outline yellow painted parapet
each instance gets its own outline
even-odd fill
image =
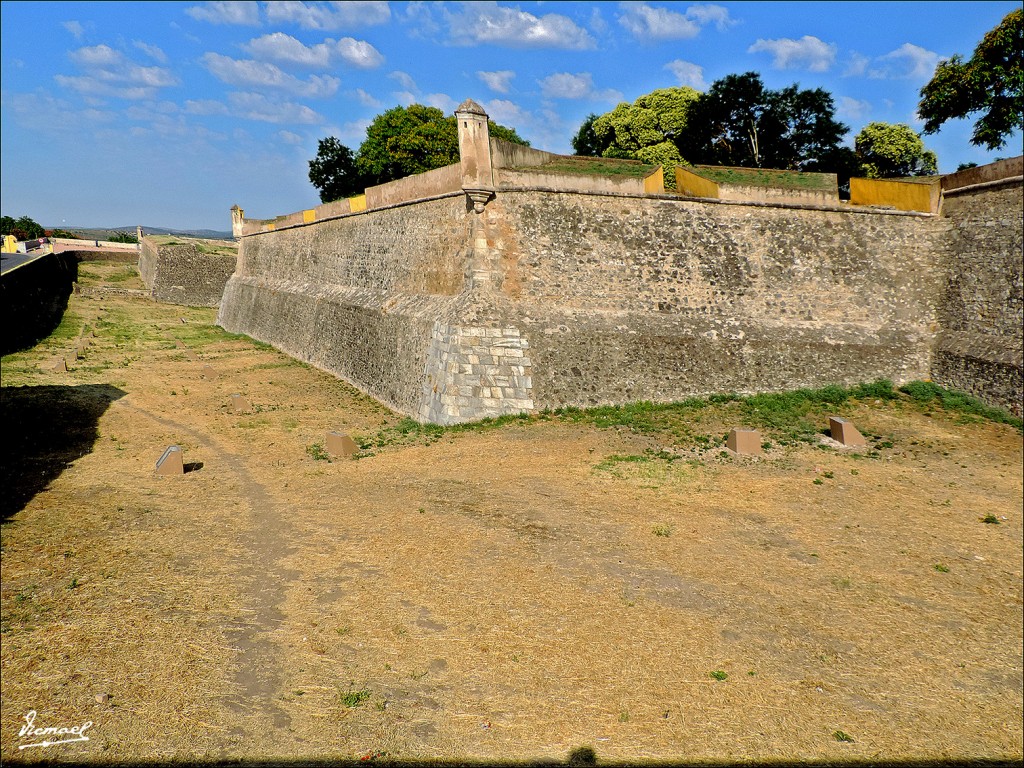
[[[884,179],[850,178],[850,204],[889,207],[899,210],[934,213],[938,211],[941,177],[924,177],[919,181]]]
[[[719,195],[719,185],[715,182],[698,175],[678,165],[675,169],[676,193],[683,196],[718,199]]]
[[[310,223],[316,220],[317,216],[317,213],[315,209],[309,209],[302,211],[303,223]]]
[[[643,178],[643,189],[646,194],[665,194],[663,166],[658,166],[655,170]]]
[[[351,212],[358,212],[366,210],[366,195],[364,194],[348,198]]]
[[[15,237],[11,235],[7,235],[3,237],[2,252],[7,253],[13,253],[17,252],[17,241]]]

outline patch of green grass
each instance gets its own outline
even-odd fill
[[[652,527],[652,532],[655,536],[664,537],[669,537],[673,531],[673,527],[671,525],[663,524],[659,524]]]
[[[643,178],[656,169],[657,165],[644,163],[636,160],[596,157],[572,156],[562,157],[539,166],[518,167],[513,170],[528,173],[561,173],[600,176]]]
[[[312,458],[317,461],[324,461],[331,462],[330,454],[326,451],[323,442],[316,442],[306,447],[306,453]]]
[[[722,670],[715,670],[709,673],[709,675],[712,678],[717,681],[725,681],[728,677],[728,673]]]
[[[340,701],[342,705],[348,708],[355,708],[361,706],[363,702],[370,698],[371,694],[369,690],[365,689],[354,691],[350,689],[348,692],[340,695]]]
[[[989,514],[982,518],[978,518],[985,524],[1000,525],[1000,520],[994,514]]]
[[[949,573],[950,569],[942,563],[937,563],[933,566],[936,571],[943,573]]]
[[[839,742],[845,742],[850,743],[854,742],[854,738],[847,733],[841,730],[835,730],[832,735],[835,740]]]
[[[702,165],[689,168],[695,174],[719,183],[801,190],[829,190],[835,188],[835,180],[824,174],[768,169],[724,167]]]
[[[1011,425],[1024,432],[1024,421],[1003,409],[987,405],[978,399],[965,393],[945,389],[931,382],[914,381],[903,386],[899,390],[918,404],[932,406],[939,403],[944,410],[966,416]]]

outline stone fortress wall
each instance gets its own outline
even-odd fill
[[[241,236],[238,264],[225,289],[217,322],[228,331],[244,333],[345,379],[379,400],[419,420],[443,424],[564,405],[585,406],[645,399],[665,401],[722,391],[746,393],[889,378],[898,383],[930,377],[1021,413],[1021,180],[982,181],[949,197],[944,215],[841,204],[803,204],[698,198],[664,194],[660,171],[645,178],[614,180],[545,172],[544,164],[557,156],[488,139],[484,111],[468,100],[458,110],[461,164],[368,190],[366,195],[268,221],[246,221],[240,208],[233,209],[235,232]]]
[[[162,302],[189,306],[216,307],[220,303],[226,283],[235,270],[236,258],[232,256],[203,253],[195,243],[167,244],[158,244],[150,237],[142,236],[140,227],[138,266],[141,277],[154,299]]]

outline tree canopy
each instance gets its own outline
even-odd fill
[[[13,235],[17,240],[22,241],[44,237],[45,233],[44,228],[28,216],[23,216],[16,219],[10,216],[2,216],[0,219],[0,236]]]
[[[457,122],[455,116],[447,116],[439,109],[418,104],[396,107],[377,116],[367,129],[365,139],[355,154],[334,136],[319,140],[317,156],[309,162],[309,179],[320,192],[321,202],[328,202],[361,193],[365,188],[459,162]],[[514,130],[489,121],[490,136],[529,146]]]
[[[1003,147],[1014,130],[1024,129],[1024,12],[1019,9],[1008,14],[997,27],[986,34],[975,50],[971,59],[965,62],[959,54],[939,63],[931,80],[922,88],[918,112],[925,121],[924,134],[934,134],[948,120],[983,112],[975,125],[970,143],[993,150]]]
[[[863,128],[855,137],[855,149],[862,174],[869,178],[894,178],[937,174],[937,159],[935,153],[926,149],[920,137],[907,124],[892,124],[880,122],[872,122]]]
[[[799,170],[833,171],[841,148],[840,142],[849,128],[834,118],[835,107],[831,95],[823,89],[801,90],[796,84],[776,91],[766,89],[758,73],[748,72],[741,75],[729,75],[716,82],[690,106],[686,127],[677,141],[681,154],[692,163]]]

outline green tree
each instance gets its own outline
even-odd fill
[[[937,174],[937,158],[935,153],[926,149],[920,137],[907,124],[891,124],[880,122],[873,122],[864,127],[855,137],[855,149],[862,173],[869,178],[895,178]]]
[[[45,233],[44,228],[28,216],[23,216],[16,219],[9,216],[0,217],[0,236],[13,235],[17,240],[22,241],[44,237]]]
[[[319,190],[321,202],[329,202],[360,194],[366,186],[356,166],[354,157],[350,149],[341,143],[337,138],[332,136],[319,140],[317,156],[309,162],[309,180]]]
[[[683,155],[695,163],[731,166],[838,172],[833,166],[840,154],[840,142],[849,127],[835,120],[833,99],[824,89],[802,90],[796,85],[776,91],[766,89],[758,73],[748,72],[741,75],[729,75],[715,82],[690,108],[687,125],[677,142]]]
[[[639,97],[632,103],[622,102],[612,110],[592,120],[588,118],[590,130],[586,137],[580,137],[585,145],[589,141],[596,154],[607,157],[624,157],[641,159],[638,153],[645,149],[668,143],[674,145],[674,138],[682,132],[686,125],[689,108],[700,94],[690,87],[677,87],[657,90]],[[654,152],[661,155],[672,154],[678,156],[678,149],[673,153],[665,147]],[[580,130],[584,131],[587,127],[586,121]]]
[[[116,232],[107,238],[108,242],[113,242],[134,244],[138,243],[137,235],[133,233],[123,232]]]
[[[595,133],[593,125],[599,116],[595,114],[591,113],[587,117],[571,141],[575,156],[600,156],[603,148]]]
[[[418,104],[405,107],[395,107],[377,116],[367,129],[366,137],[355,154],[333,137],[320,140],[317,157],[310,162],[310,181],[320,192],[321,200],[325,202],[360,193],[365,187],[376,185],[459,162],[457,122],[455,116],[447,116],[439,109]],[[515,130],[489,121],[489,130],[492,137],[528,146]]]
[[[1016,130],[1024,129],[1024,11],[1018,9],[1008,14],[998,26],[986,34],[975,50],[970,60],[964,62],[960,54],[939,63],[932,79],[922,88],[918,112],[925,121],[924,134],[934,134],[948,120],[983,113],[975,124],[971,143],[992,150],[1004,147],[1007,138]]]

